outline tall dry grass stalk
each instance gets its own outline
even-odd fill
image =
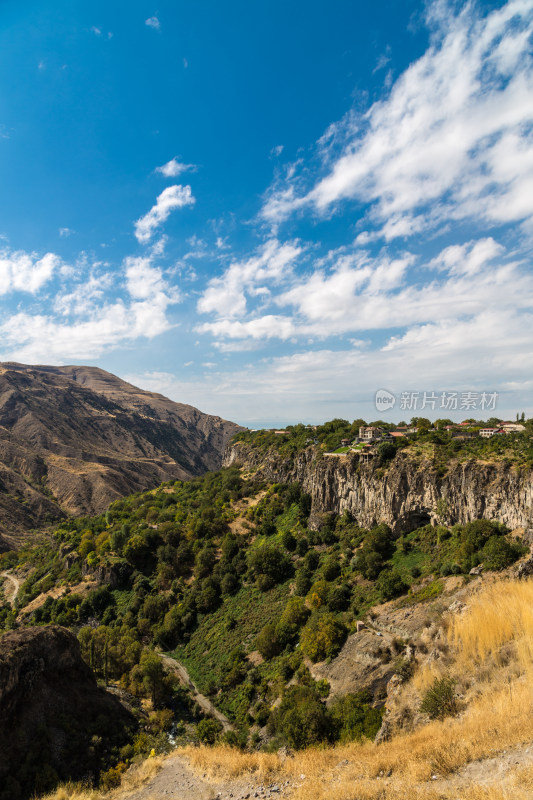
[[[456,652],[455,659],[457,665],[469,667],[482,662],[490,656],[497,656],[505,644],[513,643],[516,649],[515,658],[517,665],[524,671],[530,671],[533,658],[533,580],[522,581],[510,580],[495,583],[488,586],[477,595],[473,596],[465,613],[455,616],[449,628],[448,637]]]
[[[191,765],[199,771],[206,772],[213,778],[221,777],[232,778],[248,775],[259,780],[266,780],[280,772],[283,764],[277,754],[265,753],[246,753],[225,745],[214,748],[205,746],[195,747],[189,746],[180,751],[187,757]]]

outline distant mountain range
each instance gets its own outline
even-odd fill
[[[167,480],[186,479],[220,467],[226,442],[242,428],[233,422],[203,413],[191,406],[174,402],[161,395],[142,390],[101,369],[81,366],[32,366],[4,362],[0,367],[0,550],[20,542],[25,532],[61,518],[66,514],[91,515],[101,513],[118,497],[154,487]]]

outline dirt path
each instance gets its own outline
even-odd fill
[[[15,576],[8,572],[5,571],[0,573],[0,577],[3,577],[11,585],[11,589],[6,585],[3,586],[5,596],[8,603],[9,603],[13,606],[17,595],[20,589],[20,581]]]
[[[305,780],[304,774],[297,783],[280,773],[276,782],[261,782],[249,772],[233,779],[209,780],[206,773],[195,771],[189,764],[188,759],[176,752],[165,759],[159,772],[140,788],[120,796],[120,800],[245,800],[252,797],[261,800],[282,800],[289,797],[295,787]],[[444,778],[436,777],[426,784],[415,784],[418,792],[427,787],[430,797],[440,796],[443,800],[455,800],[463,790],[475,787],[490,788],[496,786],[507,790],[512,798],[513,789],[521,783],[516,771],[530,766],[533,762],[533,744],[511,749],[493,757],[472,762],[457,772]],[[405,788],[406,783],[391,783],[392,779],[375,778],[381,787],[389,786],[392,792],[397,787]],[[341,766],[349,766],[348,762],[342,762]]]
[[[252,797],[261,800],[280,800],[286,796],[285,790],[289,787],[289,781],[274,783],[263,783],[249,773],[234,779],[210,781],[205,773],[198,773],[190,767],[187,758],[176,753],[169,756],[163,763],[160,771],[143,786],[124,796],[120,795],[120,800],[247,800]]]
[[[215,789],[193,772],[187,763],[185,759],[176,755],[169,758],[165,761],[160,771],[142,788],[127,796],[127,800],[161,800],[165,798],[180,800],[214,800],[217,796]]]
[[[438,779],[432,783],[432,787],[437,789],[461,791],[472,786],[487,787],[497,785],[501,788],[511,790],[513,782],[513,772],[522,768],[530,767],[533,763],[533,743],[523,746],[506,750],[496,756],[471,762],[461,769],[446,778]]]
[[[183,664],[173,658],[163,654],[159,654],[162,661],[166,668],[178,674],[180,681],[191,690],[193,694],[193,698],[206,713],[214,717],[222,724],[224,731],[229,731],[234,729],[234,727],[223,713],[218,710],[208,698],[201,694],[189,675],[187,670]]]

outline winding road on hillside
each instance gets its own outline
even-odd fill
[[[165,667],[177,674],[183,684],[191,690],[193,698],[202,709],[206,713],[214,717],[222,724],[224,731],[234,730],[234,727],[228,719],[222,712],[218,710],[208,698],[201,694],[189,675],[188,671],[182,663],[173,658],[162,653],[158,653]]]
[[[11,585],[10,589],[7,584],[3,586],[5,597],[8,603],[13,606],[17,595],[20,588],[20,581],[12,573],[5,571],[0,573],[0,577],[4,578]]]

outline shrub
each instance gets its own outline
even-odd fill
[[[305,554],[304,561],[304,565],[310,572],[314,572],[318,566],[320,558],[318,553],[315,549],[311,549]]]
[[[455,680],[449,677],[445,676],[444,677],[435,679],[431,687],[425,693],[420,708],[423,713],[427,713],[431,719],[440,719],[457,714],[459,709],[455,689]]]
[[[334,587],[329,593],[327,602],[328,608],[332,611],[343,611],[348,608],[350,601],[351,594],[350,587],[346,584],[342,584]]]
[[[286,550],[291,552],[295,550],[297,543],[296,539],[291,531],[285,531],[282,537],[282,543]]]
[[[378,445],[377,451],[380,459],[380,463],[383,464],[390,460],[394,458],[396,454],[396,449],[394,445],[390,442],[384,442]]]
[[[203,744],[211,745],[215,744],[220,732],[222,729],[222,725],[217,720],[210,718],[204,718],[198,723],[197,732],[198,737]]]
[[[410,588],[396,569],[388,569],[381,572],[377,580],[376,585],[383,600],[387,601],[404,593]]]
[[[229,572],[224,574],[220,584],[221,588],[222,594],[227,595],[234,595],[238,590],[240,585],[239,580],[235,574]]]
[[[337,620],[333,614],[327,612],[325,613],[313,615],[307,623],[302,632],[301,639],[301,643],[302,651],[314,662],[333,657],[337,654],[345,639],[347,633],[347,629],[343,623]]]
[[[521,547],[513,544],[503,537],[495,535],[490,537],[484,546],[482,552],[482,558],[485,568],[492,570],[502,570],[514,563],[524,550]]]
[[[277,635],[276,628],[272,623],[265,625],[256,638],[255,646],[264,658],[268,660],[279,654],[281,650],[281,645]]]
[[[317,609],[321,607],[327,603],[329,592],[331,587],[326,580],[319,580],[312,585],[307,596],[307,602],[312,608]]]
[[[278,548],[271,545],[263,545],[252,550],[248,557],[248,565],[252,573],[256,578],[258,587],[263,591],[284,580],[291,575],[292,565],[290,560],[287,555]]]
[[[307,552],[309,548],[309,543],[307,538],[304,536],[298,539],[296,547],[296,551],[299,556],[304,556]]]
[[[339,561],[336,555],[332,554],[327,557],[324,563],[322,570],[323,577],[327,581],[333,581],[339,576],[341,571]]]
[[[298,596],[303,596],[307,594],[312,584],[312,574],[307,568],[303,567],[301,569],[297,570],[295,578],[295,591]]]
[[[301,749],[328,739],[331,732],[331,724],[324,705],[313,688],[306,686],[293,686],[288,689],[283,698],[278,711],[275,715],[275,726],[287,741],[290,746],[296,749]]]
[[[366,737],[373,739],[381,725],[383,710],[374,708],[370,705],[371,697],[369,693],[364,691],[354,694],[348,694],[335,700],[330,708],[330,714],[332,719],[335,738],[342,743]]]
[[[299,629],[306,621],[310,613],[301,597],[298,596],[290,598],[284,610],[276,627],[277,638],[282,648],[296,639]]]

